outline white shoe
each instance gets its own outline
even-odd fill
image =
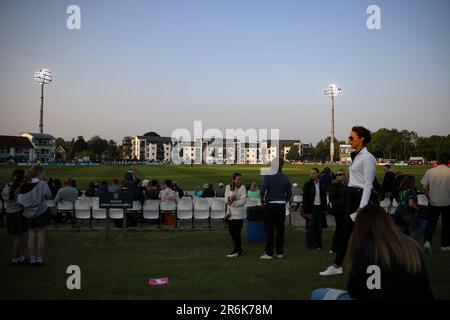
[[[229,254],[225,257],[231,258],[234,258],[239,256],[239,254],[237,253],[231,253],[233,254]]]
[[[285,255],[279,254],[278,253],[277,258],[281,259],[285,257],[283,256]]]
[[[260,257],[260,259],[272,259],[272,256],[270,256],[265,253],[265,254]]]
[[[431,243],[428,241],[427,240],[424,244],[424,249],[425,253],[431,253],[432,251],[431,247]]]
[[[324,271],[319,273],[319,275],[324,276],[336,275],[340,275],[343,274],[343,268],[341,267],[337,268],[332,265],[331,265]]]
[[[450,251],[450,246],[445,246],[447,247],[441,247],[441,251]]]

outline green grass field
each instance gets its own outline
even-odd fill
[[[250,183],[253,181],[261,182],[262,178],[259,173],[260,166],[254,165],[200,165],[192,167],[188,165],[164,165],[162,166],[137,166],[138,176],[142,179],[158,179],[161,183],[167,178],[178,181],[184,190],[192,190],[196,187],[202,186],[206,182],[215,184],[215,189],[218,182],[229,183],[234,172],[238,172],[242,173],[244,183]],[[45,174],[49,177],[64,179],[64,178],[70,178],[76,179],[78,187],[84,191],[90,182],[99,182],[106,179],[109,183],[114,178],[122,179],[129,167],[123,166],[101,166],[97,167],[48,167]],[[288,174],[292,181],[298,183],[302,186],[308,180],[310,170],[315,165],[286,165],[284,171]],[[395,172],[400,171],[404,173],[415,175],[418,183],[428,167],[426,166],[401,166],[392,168]],[[0,168],[0,181],[4,182],[9,180],[12,172],[14,168]],[[382,167],[377,167],[377,176],[381,184],[384,175]],[[348,168],[348,166],[330,166],[333,171],[336,171],[338,167]],[[326,166],[317,166],[321,170]]]
[[[38,269],[27,266],[8,267],[9,242],[5,232],[1,232],[0,240],[2,248],[0,259],[0,299],[220,299],[308,299],[313,288],[324,287],[345,288],[346,276],[322,277],[317,274],[332,261],[333,256],[326,250],[315,252],[307,251],[305,245],[305,235],[302,229],[287,229],[285,251],[286,255],[284,259],[276,259],[268,261],[258,259],[264,250],[264,244],[243,241],[244,255],[236,259],[229,259],[224,256],[231,250],[231,240],[225,229],[218,228],[214,231],[204,230],[128,232],[114,231],[108,239],[104,231],[72,231],[50,230],[48,235],[47,256],[47,266]],[[433,254],[425,256],[433,291],[437,299],[450,299],[450,274],[447,269],[450,264],[450,253],[439,251],[435,246]],[[81,269],[81,290],[68,290],[66,286],[67,277],[66,270],[69,265],[78,265]],[[171,280],[169,285],[156,287],[147,285],[148,278],[167,277]],[[324,231],[324,244],[329,245],[332,233],[332,229]]]
[[[346,276],[321,278],[317,273],[331,263],[333,256],[328,253],[332,232],[331,228],[324,232],[324,250],[317,252],[306,251],[304,228],[287,228],[284,260],[262,261],[258,259],[264,250],[264,244],[243,241],[244,255],[237,259],[228,259],[224,256],[231,250],[231,239],[220,223],[215,229],[173,230],[121,231],[115,229],[107,239],[105,231],[75,230],[49,229],[47,240],[47,267],[36,269],[25,266],[14,268],[9,267],[11,237],[7,236],[5,229],[0,229],[0,299],[307,299],[314,288],[323,287],[345,288]],[[207,182],[216,183],[221,182],[228,183],[233,172],[238,171],[243,174],[244,182],[261,181],[259,167],[235,165],[225,166],[181,166],[137,167],[140,178],[177,179],[186,191]],[[83,190],[89,182],[122,177],[127,167],[92,167],[60,168],[55,167],[46,169],[47,175],[56,178],[74,177]],[[426,257],[432,288],[438,299],[450,299],[450,274],[447,269],[450,264],[450,253],[439,251],[437,233],[433,254]],[[66,285],[66,268],[70,265],[79,265],[82,271],[82,290],[67,290]],[[305,183],[312,166],[300,165],[288,165],[284,170],[294,182]],[[400,167],[393,170],[415,175],[420,180],[427,167]],[[169,276],[170,285],[157,287],[147,286],[148,279]],[[0,178],[3,182],[8,179],[13,168],[0,168]],[[382,168],[377,169],[378,178],[382,181]]]

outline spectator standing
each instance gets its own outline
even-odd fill
[[[288,176],[281,171],[285,160],[279,157],[273,160],[272,165],[272,173],[274,174],[264,176],[263,183],[260,188],[261,198],[264,208],[264,223],[266,235],[266,240],[265,253],[259,258],[264,259],[272,259],[274,252],[274,240],[278,259],[284,257],[284,239],[286,208],[286,203],[290,200],[292,193],[292,187],[291,182]],[[276,238],[273,236],[276,231]]]
[[[241,244],[241,232],[245,215],[245,211],[246,191],[245,187],[242,183],[242,177],[240,173],[234,173],[230,184],[226,186],[225,193],[225,198],[227,202],[227,212],[226,217],[228,221],[228,227],[229,233],[233,240],[234,246],[233,251],[226,257],[232,258],[241,256],[242,252],[243,252]]]
[[[21,253],[22,236],[26,231],[25,220],[22,214],[23,210],[22,206],[17,202],[17,198],[20,192],[20,188],[24,178],[25,174],[24,170],[20,169],[14,169],[11,180],[2,190],[2,197],[5,202],[6,218],[7,232],[14,237],[12,244],[12,260],[10,264],[11,266],[15,266],[27,263],[26,258]]]
[[[336,182],[333,183],[330,192],[330,206],[329,211],[335,218],[335,222],[336,224],[331,246],[330,253],[336,253],[338,249],[339,241],[343,224],[343,220],[345,215],[345,202],[347,189],[348,179],[346,174],[343,169],[338,169],[336,176]]]
[[[353,223],[359,211],[371,202],[376,202],[377,196],[372,191],[376,168],[376,160],[372,154],[368,151],[366,146],[371,142],[371,132],[365,128],[360,126],[356,126],[351,129],[349,138],[349,142],[351,146],[355,151],[351,153],[352,162],[349,171],[349,182],[347,190],[346,203],[346,211],[338,247],[339,247],[333,264],[324,271],[319,274],[323,276],[344,274],[342,265],[346,254],[348,242],[352,233],[353,227]]]
[[[431,169],[427,170],[421,181],[423,187],[423,191],[429,199],[429,207],[427,223],[425,232],[424,249],[431,254],[431,247],[434,230],[435,230],[439,216],[442,216],[441,245],[441,251],[450,251],[450,168],[448,167],[449,159],[449,152],[447,151],[441,153],[438,159],[439,161],[439,165]]]
[[[23,214],[26,219],[26,225],[28,228],[28,250],[30,258],[29,259],[31,266],[43,266],[44,262],[46,227],[50,222],[50,213],[46,201],[47,200],[52,198],[51,192],[47,184],[44,180],[44,169],[40,166],[34,166],[26,175],[24,179],[24,183],[21,188],[17,200],[24,208]]]
[[[303,189],[304,191],[302,209],[302,215],[305,219],[306,238],[307,248],[310,250],[320,250],[322,247],[322,232],[324,215],[327,208],[327,200],[326,187],[321,184],[319,177],[319,168],[313,168],[310,172],[310,179],[305,184]]]

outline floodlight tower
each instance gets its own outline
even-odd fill
[[[327,97],[331,98],[332,104],[331,126],[331,130],[330,151],[330,162],[332,162],[334,158],[334,115],[335,97],[339,96],[341,93],[341,88],[337,87],[337,85],[335,84],[330,84],[325,90],[324,88],[324,93]]]
[[[43,115],[44,95],[44,85],[46,85],[50,83],[53,79],[53,77],[52,72],[48,69],[44,68],[39,71],[35,72],[34,79],[38,81],[41,85],[41,96],[40,117],[39,127],[41,135],[43,132]]]

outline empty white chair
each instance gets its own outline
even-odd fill
[[[176,218],[177,216],[176,228],[178,225],[178,220],[189,220],[193,221],[193,202],[192,198],[188,197],[183,197],[179,202],[177,206],[177,213]]]
[[[193,219],[203,220],[208,219],[209,221],[210,215],[210,205],[208,200],[203,198],[198,198],[196,202],[194,204],[194,210]]]
[[[158,219],[159,224],[159,228],[161,223],[160,214],[160,200],[154,200],[150,199],[145,201],[142,207],[142,211],[143,217],[141,227],[143,227],[143,224],[144,220],[154,220]]]
[[[225,217],[226,204],[223,198],[215,198],[213,202],[211,203],[210,218],[211,219],[224,219]]]
[[[113,220],[120,220],[124,218],[124,211],[123,209],[119,209],[113,208],[115,209],[109,209],[109,218]]]
[[[210,207],[212,203],[215,198],[216,197],[205,197],[207,198],[203,198],[206,199],[208,202]]]
[[[75,221],[75,219],[86,220],[90,220],[90,228],[92,227],[91,218],[92,199],[88,198],[84,197],[86,198],[81,198],[76,200],[75,205],[75,215],[73,221]]]
[[[102,220],[106,219],[106,209],[101,209],[99,206],[99,198],[93,198],[92,201],[92,218],[96,220]]]

